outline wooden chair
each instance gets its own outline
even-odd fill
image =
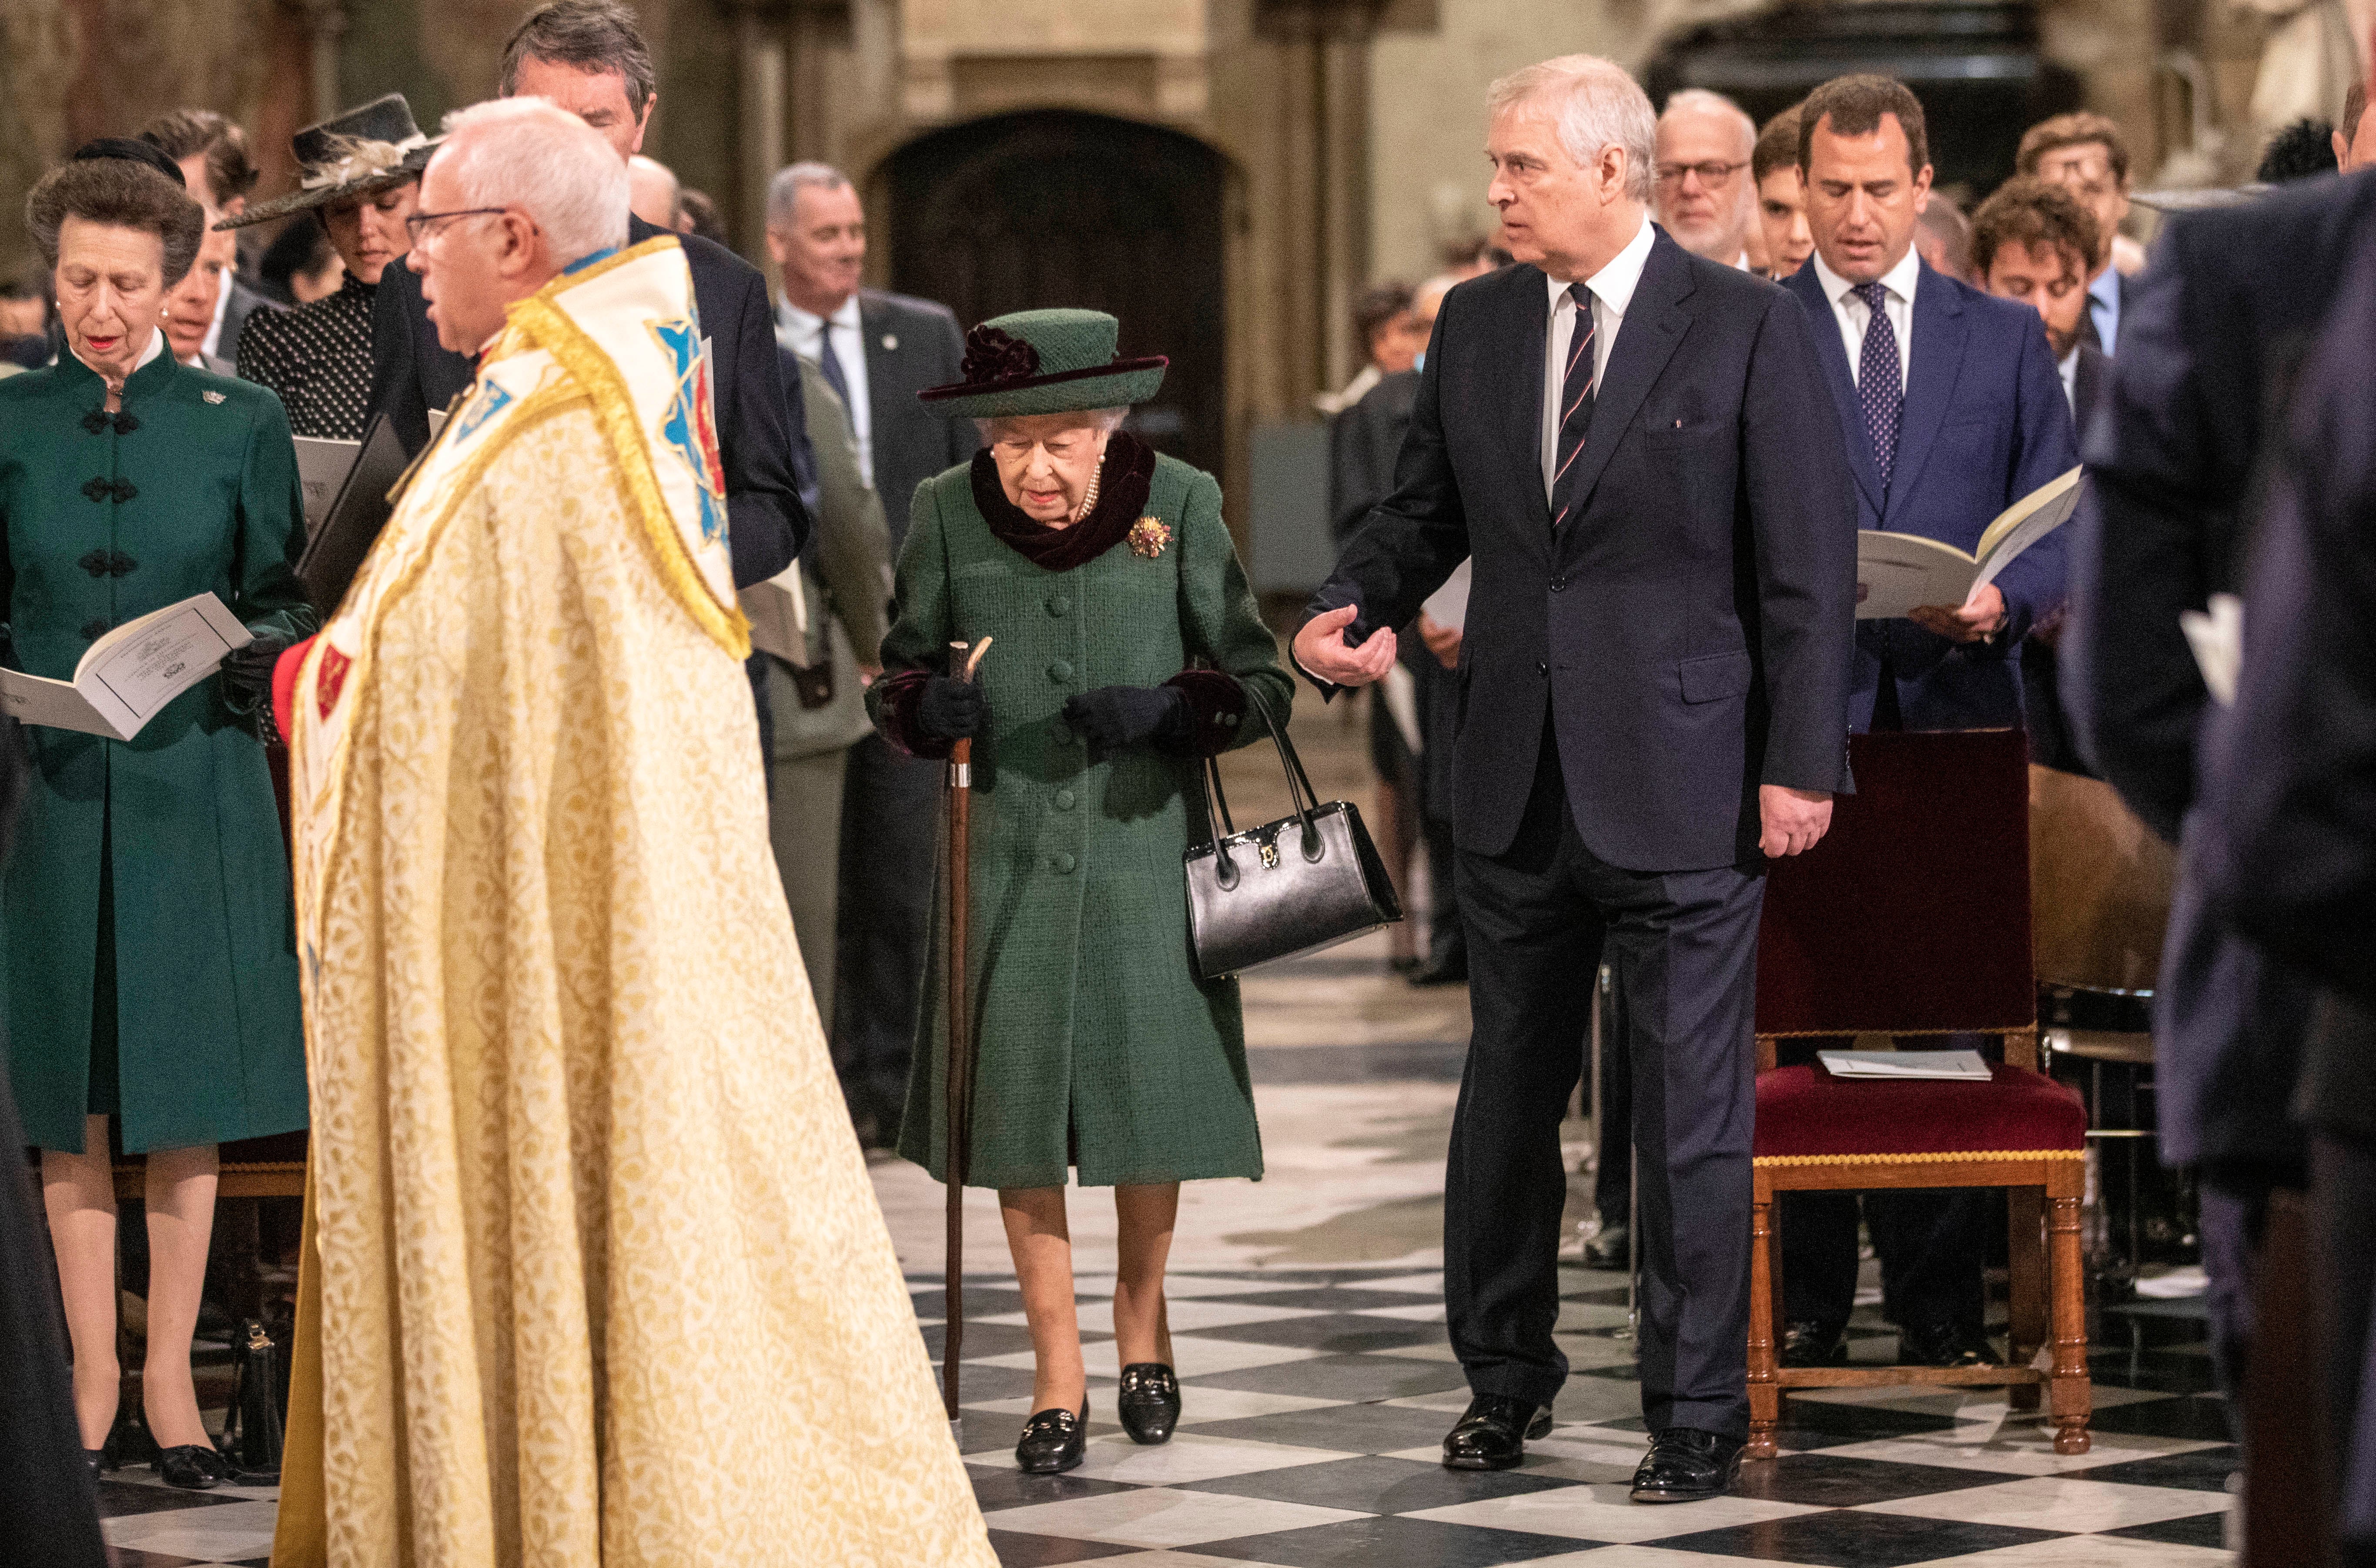
[[[2056,1453],[2086,1453],[2091,1403],[2079,1234],[2085,1115],[2076,1096],[2037,1071],[2037,990],[2033,966],[2026,739],[2017,731],[1862,734],[1849,746],[1858,793],[1840,799],[1829,837],[1812,852],[1772,866],[1762,923],[1757,1000],[1758,1052],[1749,1370],[1751,1458],[1771,1458],[1786,1388],[1910,1384],[2010,1386],[2014,1408],[2037,1409],[2042,1385],[2049,1388]],[[1780,1289],[1775,1195],[1791,1190],[2003,1186],[2010,1208],[2011,1319],[2006,1367],[1780,1367]],[[2000,1034],[2005,1059],[1988,1084],[1933,1081],[1840,1082],[1817,1063],[1775,1068],[1776,1038],[1866,1034]],[[2049,1335],[2050,1372],[2032,1365]]]

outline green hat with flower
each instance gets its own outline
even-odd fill
[[[1089,310],[1051,308],[1014,313],[977,325],[968,336],[960,382],[921,391],[921,401],[955,417],[1028,416],[1120,407],[1145,401],[1158,390],[1169,364],[1166,357],[1117,358],[1119,321],[1111,315]]]

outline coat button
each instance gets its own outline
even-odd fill
[[[1072,811],[1076,803],[1075,793],[1068,790],[1060,790],[1053,796],[1053,804],[1058,811]]]
[[[1538,661],[1537,668],[1538,675],[1549,675],[1549,666],[1547,662]]]
[[[1068,660],[1058,659],[1051,662],[1048,667],[1048,673],[1051,680],[1059,683],[1069,682],[1075,673],[1073,665]]]
[[[1563,576],[1555,576],[1550,581],[1549,587],[1553,592],[1562,591],[1568,584],[1568,579]]]
[[[1060,617],[1068,613],[1072,606],[1068,595],[1057,593],[1051,596],[1045,603],[1049,615]]]
[[[1069,874],[1075,869],[1076,861],[1072,854],[1065,852],[1059,852],[1050,857],[1048,861],[1049,869],[1060,874]]]
[[[106,635],[112,628],[111,623],[102,617],[86,623],[79,628],[80,634],[86,640],[94,641]]]

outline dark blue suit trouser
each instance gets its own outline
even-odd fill
[[[1639,1182],[1643,1286],[1639,1354],[1644,1409],[1652,1431],[1677,1425],[1745,1437],[1755,943],[1764,880],[1733,867],[1656,874],[1608,866],[1587,850],[1572,819],[1549,724],[1526,817],[1509,851],[1497,857],[1459,851],[1459,894],[1467,932],[1474,1030],[1446,1163],[1445,1288],[1450,1337],[1474,1391],[1551,1404],[1568,1371],[1553,1336],[1560,1308],[1556,1259],[1566,1184],[1558,1128],[1582,1066],[1597,969],[1605,947],[1617,971],[1614,1030],[1631,1055]]]

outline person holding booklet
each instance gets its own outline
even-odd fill
[[[1922,106],[1902,82],[1857,75],[1820,86],[1801,106],[1799,157],[1815,255],[1785,286],[1805,307],[1840,415],[1859,509],[1859,599],[1849,728],[1949,730],[2019,726],[2024,722],[2018,647],[2031,627],[2062,600],[2061,519],[2077,483],[2073,423],[2039,314],[2023,303],[1993,297],[1935,271],[1916,254],[1913,238],[1931,186]],[[1883,1275],[1883,1313],[1900,1327],[1899,1362],[1942,1366],[1993,1364],[1983,1320],[1984,1189],[1861,1194]],[[1788,1193],[1782,1203],[1785,1365],[1840,1362],[1856,1287],[1859,1194]],[[1783,1042],[1785,1063],[1850,1042],[1815,1038]],[[1956,1049],[1977,1041],[1954,1036],[1902,1042]]]
[[[96,1468],[117,1415],[115,1211],[110,1152],[145,1153],[151,1266],[143,1402],[168,1485],[210,1488],[230,1476],[201,1423],[189,1365],[217,1187],[216,1144],[301,1129],[308,1121],[289,867],[256,723],[274,654],[315,624],[291,566],[301,538],[292,442],[281,406],[268,390],[175,362],[159,326],[167,292],[197,255],[204,220],[170,157],[145,143],[99,142],[40,181],[27,205],[32,238],[52,270],[66,346],[54,366],[0,383],[0,691],[28,724],[32,780],[14,856],[0,885],[0,1002],[8,1021],[8,1067],[28,1137],[42,1150],[42,1183],[74,1354],[74,1396],[83,1444]],[[166,611],[125,645],[111,632]]]

